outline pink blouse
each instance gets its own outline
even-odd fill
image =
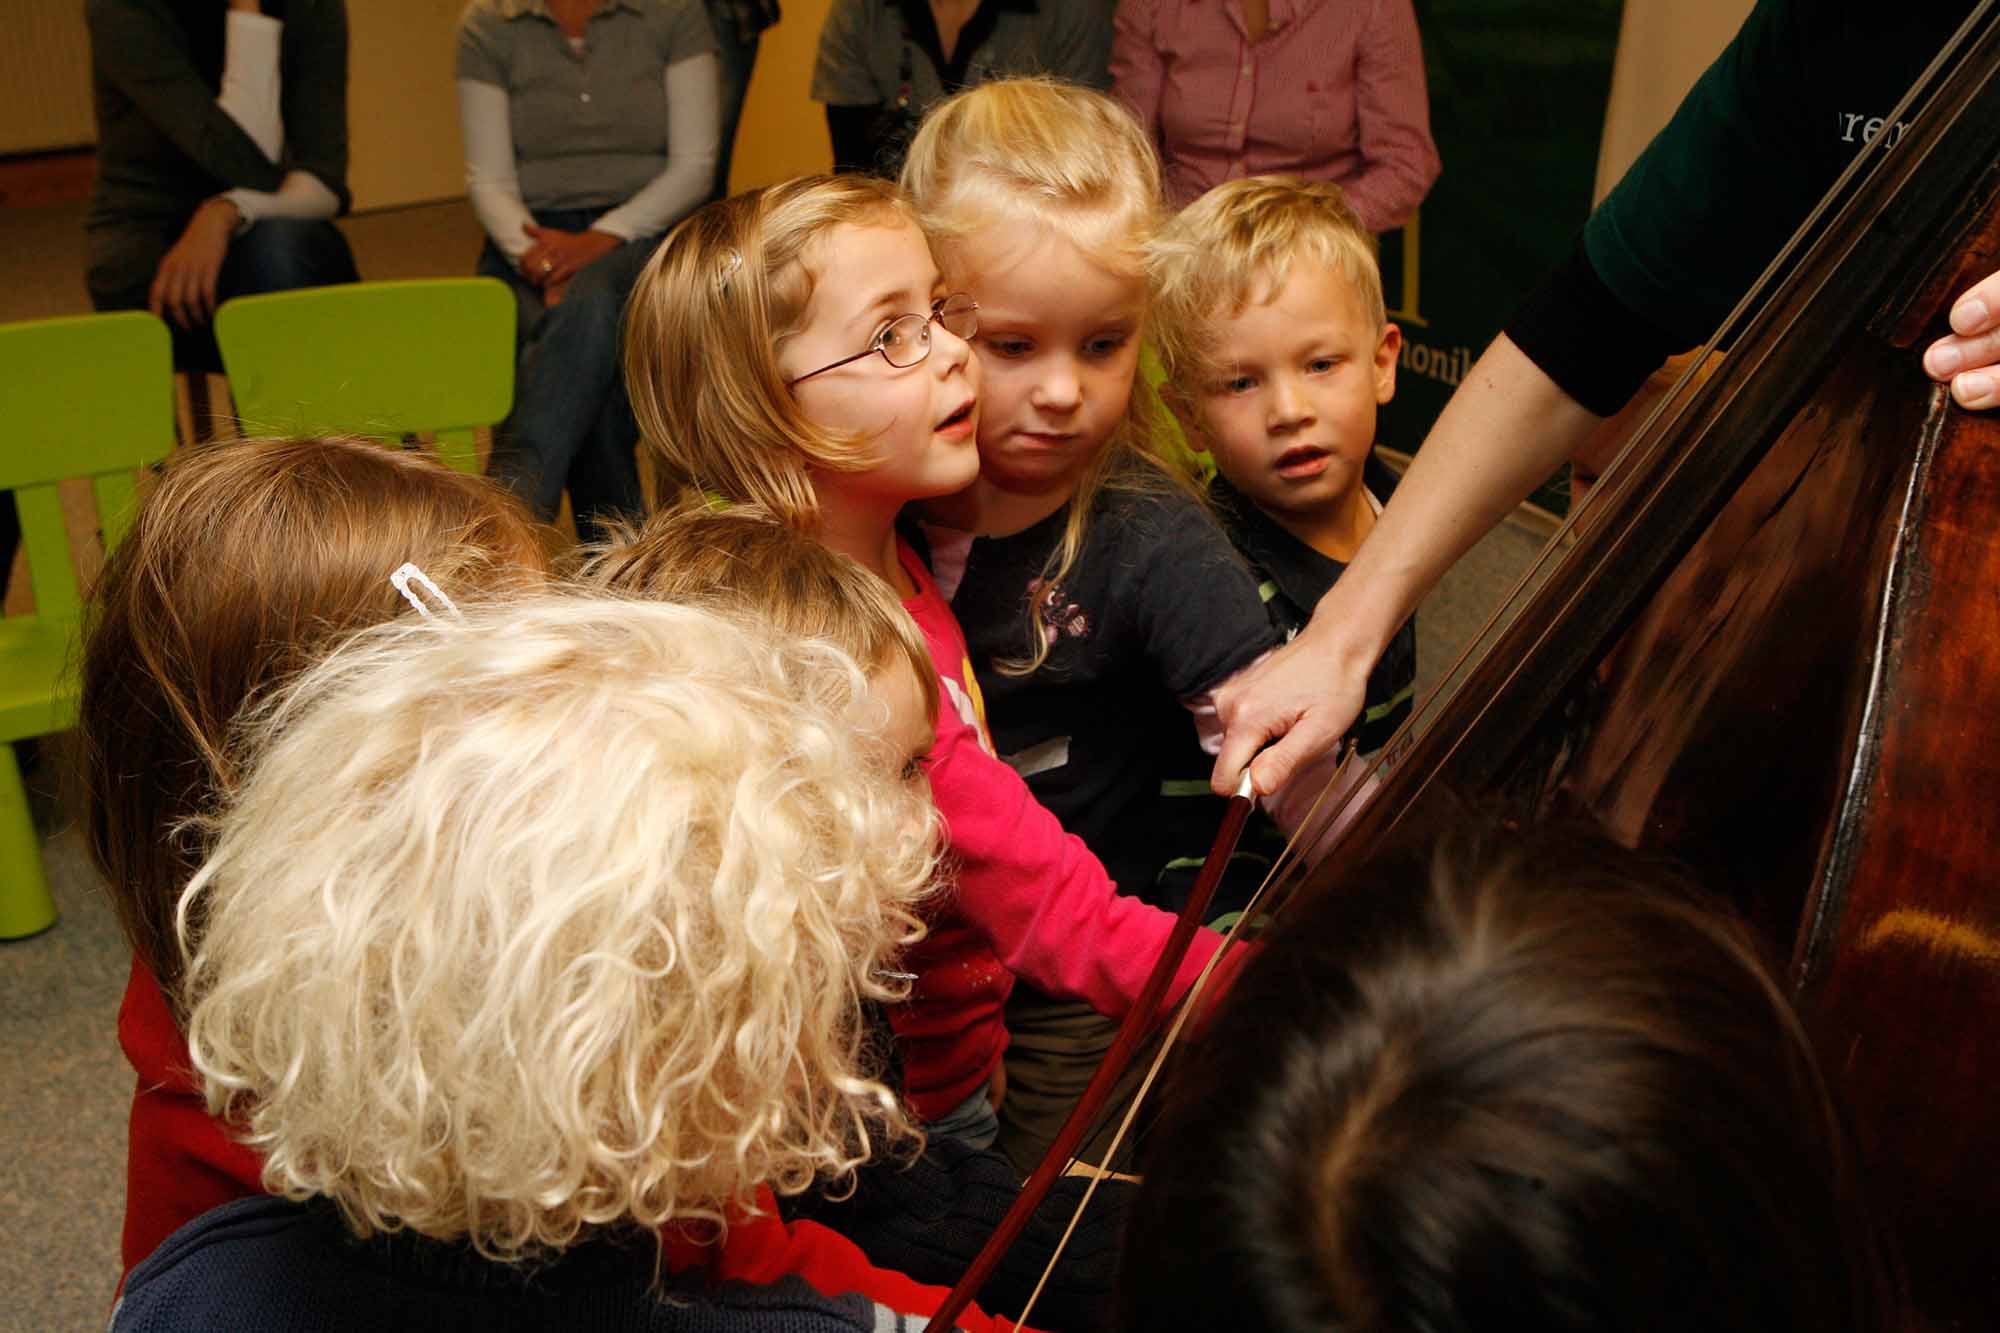
[[[1400,226],[1415,212],[1441,167],[1428,127],[1428,105],[1421,46],[1411,0],[1270,0],[1269,31],[1255,44],[1248,42],[1239,0],[1122,0],[1117,11],[1111,69],[1116,90],[1153,135],[1163,154],[1169,203],[1178,208],[1224,180],[1277,172],[1331,181],[1342,187],[1366,226],[1377,232]]]

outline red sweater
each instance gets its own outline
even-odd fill
[[[127,1207],[122,1231],[125,1276],[181,1225],[226,1202],[263,1192],[261,1159],[209,1115],[193,1078],[190,1052],[157,983],[136,957],[118,1021],[120,1042],[139,1077],[129,1126]],[[943,1303],[947,1291],[871,1265],[856,1245],[814,1221],[782,1222],[769,1189],[759,1189],[758,1215],[734,1221],[721,1243],[702,1243],[670,1231],[664,1236],[666,1269],[706,1268],[714,1279],[767,1284],[795,1274],[827,1296],[858,1293],[892,1310],[925,1317]],[[958,1319],[966,1333],[1007,1333],[1017,1326],[974,1308]]]
[[[963,633],[915,549],[899,541],[899,557],[918,591],[903,603],[925,636],[940,682],[939,718],[928,770],[935,803],[945,821],[955,888],[943,908],[934,913],[930,934],[907,954],[908,970],[917,975],[910,1001],[887,1010],[903,1062],[907,1100],[923,1119],[934,1119],[955,1108],[989,1080],[1007,1042],[1002,1009],[1016,974],[1053,995],[1086,1001],[1107,1017],[1122,1017],[1135,999],[1174,926],[1174,916],[1118,892],[1099,861],[1038,802],[1018,774],[994,756]],[[1221,943],[1220,936],[1204,928],[1189,949],[1165,1001],[1176,1004]]]

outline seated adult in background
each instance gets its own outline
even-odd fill
[[[1971,0],[1939,0],[1887,9],[1865,0],[1760,0],[1736,37],[1692,89],[1674,117],[1589,218],[1570,257],[1544,280],[1457,387],[1369,537],[1296,639],[1216,692],[1226,735],[1211,782],[1218,792],[1234,791],[1247,764],[1262,793],[1282,787],[1300,763],[1332,747],[1358,713],[1366,681],[1384,646],[1446,570],[1614,414],[1668,355],[1705,341],[1875,131],[1890,131],[1883,121],[1974,6]],[[1964,293],[1951,312],[1952,335],[1926,350],[1923,366],[1968,409],[2000,405],[2000,275]]]
[[[1153,137],[1161,152],[1168,202],[1178,209],[1225,180],[1282,173],[1338,184],[1368,230],[1383,233],[1408,221],[1440,173],[1440,160],[1430,135],[1423,55],[1412,0],[1120,0],[1110,66],[1114,87]]]
[[[811,87],[811,99],[825,104],[836,170],[896,176],[910,135],[929,107],[951,93],[1001,77],[1044,74],[1101,89],[1109,87],[1110,0],[834,0],[821,31]]]
[[[131,1274],[113,1329],[248,1329],[853,1330],[895,1329],[943,1295],[871,1269],[826,1232],[819,1245],[769,1219],[773,1194],[843,1177],[876,1146],[914,1132],[875,1071],[881,1053],[864,1040],[861,1003],[900,997],[895,953],[923,932],[916,912],[934,874],[938,826],[919,783],[895,780],[909,758],[908,708],[876,694],[851,658],[690,608],[557,594],[360,632],[307,672],[250,729],[246,782],[217,818],[214,849],[182,899],[181,924],[201,923],[182,986],[192,1058],[209,1102],[262,1158],[271,1196],[236,1200],[187,1223]]]
[[[545,521],[555,518],[567,487],[581,536],[594,540],[599,517],[640,514],[643,504],[634,452],[638,434],[618,371],[620,322],[625,299],[662,232],[706,199],[713,185],[718,141],[718,91],[715,35],[701,0],[472,0],[459,26],[457,84],[470,201],[488,236],[476,270],[507,282],[518,301],[520,352],[514,412],[497,437],[492,467]]]
[[[1854,1333],[1887,1328],[1891,1289],[1849,1162],[1846,1138],[1803,1030],[1742,926],[1661,869],[1606,843],[1560,834],[1511,835],[1473,821],[1458,827],[1434,849],[1413,846],[1363,867],[1286,919],[1242,971],[1197,1051],[1169,1079],[1128,1233],[1121,1288],[1122,1327],[1134,1330],[1427,1330],[1431,1333],[1713,1330],[1717,1333]]]
[[[86,3],[98,138],[96,172],[87,219],[89,294],[97,310],[149,309],[172,326],[176,365],[189,370],[221,369],[209,322],[218,303],[233,296],[358,280],[351,251],[330,219],[347,208],[347,23],[343,0],[90,0]]]

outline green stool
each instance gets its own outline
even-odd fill
[[[146,313],[130,312],[0,326],[0,401],[6,404],[0,459],[0,490],[14,491],[36,604],[34,615],[0,619],[0,743],[64,731],[76,723],[81,603],[57,483],[69,478],[91,478],[100,528],[107,552],[126,531],[136,511],[135,473],[166,458],[174,444],[174,410],[170,339],[165,325]],[[24,937],[48,928],[56,916],[20,774],[10,745],[0,744],[0,940]]]
[[[221,305],[213,324],[239,419],[245,435],[356,435],[391,438],[420,433],[434,434],[441,459],[459,471],[478,472],[474,431],[502,422],[512,406],[515,362],[515,298],[503,283],[489,277],[348,284],[237,298]]]

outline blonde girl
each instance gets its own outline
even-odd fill
[[[132,974],[117,1020],[120,1043],[139,1076],[130,1123],[122,1258],[127,1272],[180,1225],[218,1203],[261,1191],[261,1160],[208,1115],[192,1082],[179,1013],[170,1006],[183,966],[173,924],[173,905],[206,851],[205,837],[190,823],[233,789],[242,774],[230,730],[247,703],[290,679],[346,631],[417,613],[390,577],[411,561],[450,599],[492,594],[538,581],[545,562],[544,532],[498,486],[446,469],[427,456],[363,441],[310,438],[249,440],[182,453],[169,462],[92,592],[82,666],[80,735],[84,838],[134,952]]]
[[[686,1244],[770,1209],[773,1195],[844,1177],[882,1141],[910,1133],[858,1023],[862,1003],[901,994],[897,955],[923,929],[914,909],[932,890],[937,821],[917,788],[886,781],[864,721],[884,711],[862,670],[840,651],[699,609],[564,592],[387,625],[353,636],[248,725],[249,775],[211,822],[213,850],[179,903],[189,1044],[208,1106],[261,1155],[272,1197],[236,1200],[193,1221],[133,1274],[115,1327],[305,1327],[475,1327],[668,1330],[697,1326],[849,1333],[905,1324],[853,1288],[816,1290],[795,1271],[752,1284],[712,1284]]]
[[[1204,779],[1213,765],[1197,725],[1213,721],[1209,692],[1278,644],[1255,581],[1199,498],[1153,450],[1160,403],[1136,375],[1148,313],[1146,249],[1161,216],[1159,163],[1137,122],[1109,96],[1047,80],[1023,79],[987,84],[939,104],[916,133],[902,177],[950,283],[981,304],[975,347],[984,385],[978,436],[980,476],[969,492],[928,508],[932,565],[964,630],[999,752],[1023,774],[1034,794],[1095,852],[1124,891],[1171,910],[1180,907],[1223,812]],[[1009,1106],[1003,1110],[1003,1146],[1025,1165],[1054,1133],[1113,1033],[1094,1014],[1023,989],[1010,1004]],[[1217,908],[1238,906],[1262,867],[1247,854]],[[1272,851],[1267,825],[1254,841]]]
[[[977,309],[946,285],[922,233],[892,185],[858,177],[795,180],[709,206],[671,233],[643,275],[628,311],[626,378],[645,441],[671,490],[726,503],[754,503],[854,560],[894,589],[926,639],[939,693],[937,737],[925,760],[936,806],[944,817],[955,884],[905,965],[917,976],[908,1001],[890,1007],[910,1104],[933,1132],[983,1146],[995,1135],[996,1082],[1007,1037],[1001,1014],[1016,973],[1112,1016],[1125,1012],[1171,927],[1168,915],[1117,894],[1101,865],[1036,802],[1017,776],[993,757],[962,635],[922,560],[895,530],[905,504],[962,490],[976,475],[979,370],[964,339],[977,331]],[[1204,936],[1180,971],[1176,999],[1220,941]]]

